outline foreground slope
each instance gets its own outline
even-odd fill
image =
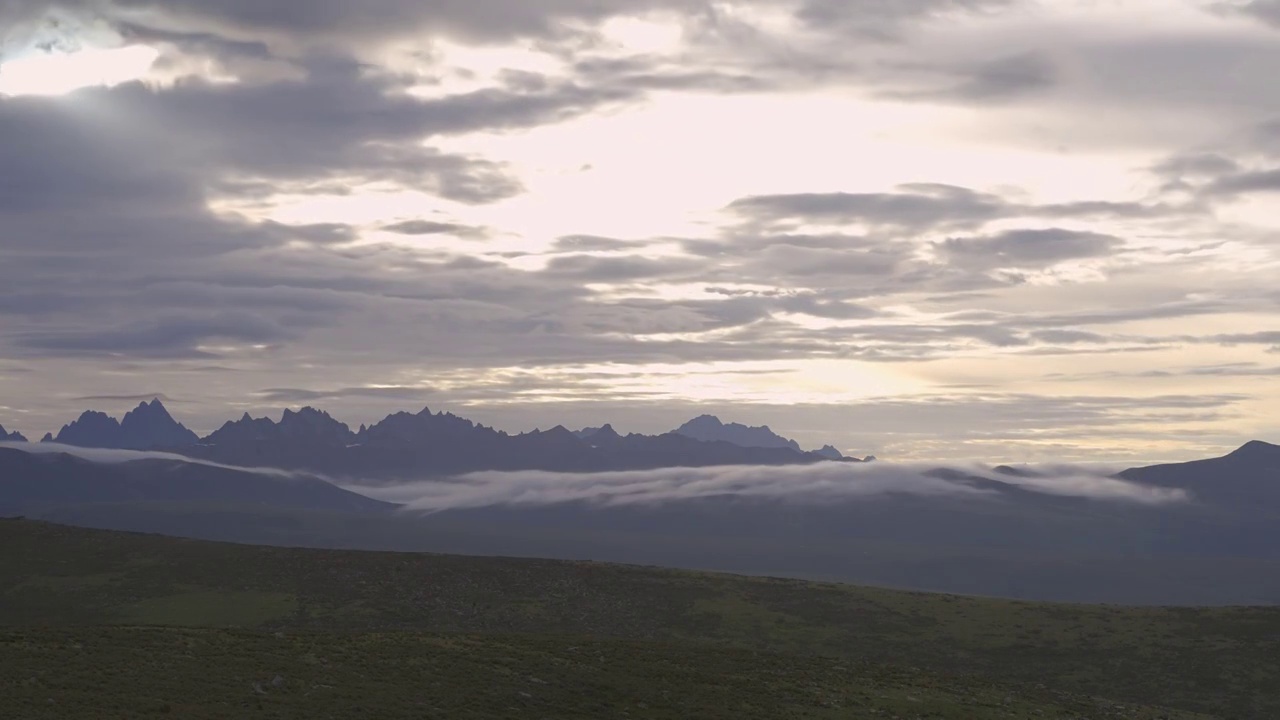
[[[465,716],[443,711],[467,691],[498,683],[502,707],[474,715],[598,717],[602,709],[569,706],[591,682],[636,717],[717,716],[702,706],[679,706],[695,695],[722,709],[718,716],[857,717],[850,708],[881,709],[887,717],[1161,717],[1135,705],[1161,706],[1223,718],[1280,717],[1280,609],[1130,609],[1013,602],[576,562],[253,547],[76,529],[26,521],[0,521],[0,576],[10,580],[0,591],[0,667],[48,667],[23,680],[27,700],[74,690],[56,668],[91,670],[100,661],[132,675],[110,681],[116,695],[134,690],[178,708],[170,680],[132,668],[125,656],[156,649],[192,678],[204,667],[238,698],[220,717],[242,710],[235,702],[260,703],[283,717],[285,702],[321,702],[325,691],[357,703],[397,697],[396,717],[416,702],[422,716]],[[239,627],[235,632],[107,629],[121,625]],[[412,684],[413,676],[455,688],[444,693]],[[470,682],[438,669],[469,663]],[[731,704],[738,701],[764,703],[753,710]],[[555,708],[527,704],[555,697]]]
[[[824,658],[675,643],[554,637],[441,635],[422,633],[270,633],[201,629],[107,628],[97,629],[0,632],[0,684],[7,688],[0,709],[24,720],[164,716],[186,718],[423,718],[444,720],[506,718],[647,718],[739,720],[743,718],[926,718],[950,720],[993,720],[997,718],[1076,719],[1207,720],[1205,715],[1112,702],[1036,688],[1008,688],[983,679]]]

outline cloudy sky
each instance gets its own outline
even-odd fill
[[[700,412],[773,428],[802,442],[903,459],[1174,459],[1210,454],[1254,438],[1280,440],[1280,128],[1280,0],[590,0],[67,0],[0,0],[0,424],[39,436],[89,407],[117,413],[156,394],[193,430],[210,431],[228,417],[314,404],[353,424],[429,404],[513,431],[611,422],[622,431],[664,431]]]

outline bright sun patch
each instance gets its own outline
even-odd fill
[[[87,87],[104,86],[109,87],[145,77],[160,54],[153,48],[137,45],[111,49],[88,49],[70,53],[51,52],[26,55],[0,63],[0,95],[34,95],[53,96],[66,94]]]

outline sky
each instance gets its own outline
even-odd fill
[[[353,425],[429,405],[511,431],[611,423],[622,432],[664,432],[700,413],[771,428],[804,444],[903,460],[1098,461],[1189,459],[1280,434],[1280,83],[1280,0],[522,0],[314,0],[0,0],[0,425],[39,437],[91,407],[117,414],[153,396],[199,433],[232,418],[311,404]]]

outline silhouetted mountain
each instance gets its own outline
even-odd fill
[[[1166,464],[1130,469],[1119,474],[1119,478],[1151,485],[1185,490],[1197,498],[1209,504],[1248,507],[1265,507],[1280,511],[1280,446],[1260,441],[1252,441],[1223,457],[1172,464]]]
[[[396,413],[356,434],[321,411],[306,408],[296,413],[286,411],[280,423],[246,417],[229,423],[194,446],[179,450],[185,454],[235,466],[284,468],[317,472],[336,477],[388,480],[446,476],[478,471],[541,470],[559,472],[591,472],[669,467],[750,464],[777,465],[814,463],[827,460],[822,454],[797,452],[788,447],[743,447],[727,442],[705,442],[673,433],[656,437],[633,434],[622,437],[608,424],[585,437],[559,426],[513,436],[448,413]]]
[[[487,442],[506,435],[490,428],[452,414],[443,412],[432,415],[428,407],[416,414],[402,412],[391,415],[373,426],[364,429],[356,436],[356,442],[364,446],[383,448],[418,444],[424,442]]]
[[[674,431],[679,434],[706,442],[722,441],[745,447],[788,448],[797,452],[803,452],[796,441],[777,435],[768,426],[750,427],[737,423],[724,424],[719,418],[711,415],[703,415],[691,420]]]
[[[246,412],[239,421],[228,421],[222,427],[183,452],[192,456],[218,460],[227,464],[254,467],[325,470],[336,455],[356,441],[356,436],[348,426],[332,418],[329,414],[310,407],[305,407],[296,412],[286,409],[278,423],[268,418],[253,418]]]
[[[155,399],[148,403],[142,403],[136,408],[125,415],[120,424],[125,449],[146,450],[160,448],[178,448],[195,444],[199,439],[197,435],[173,419],[160,400]]]
[[[118,420],[103,413],[95,411],[85,411],[77,420],[62,427],[55,440],[59,444],[90,448],[123,448],[123,435]]]
[[[814,452],[830,460],[841,460],[845,456],[837,449],[830,445],[825,445],[824,447]]]
[[[191,445],[198,441],[198,436],[173,419],[160,401],[156,399],[149,403],[142,403],[135,409],[126,414],[122,422],[101,412],[87,411],[76,421],[64,426],[53,441],[76,447],[138,450],[175,449]]]
[[[598,447],[610,445],[616,443],[621,437],[609,423],[600,428],[589,428],[574,434],[579,438],[584,440],[590,445],[594,447]],[[588,430],[592,432],[584,435]]]
[[[56,441],[52,433],[46,433],[42,438],[40,442],[43,443],[51,443]]]
[[[11,433],[7,432],[3,426],[0,426],[0,442],[27,442],[27,438],[17,431]]]
[[[275,475],[210,466],[186,461],[151,459],[119,463],[98,463],[63,453],[36,453],[0,447],[0,514],[29,513],[46,508],[106,503],[157,502],[201,503],[211,506],[354,512],[380,512],[392,510],[394,506],[359,495],[314,478]]]

